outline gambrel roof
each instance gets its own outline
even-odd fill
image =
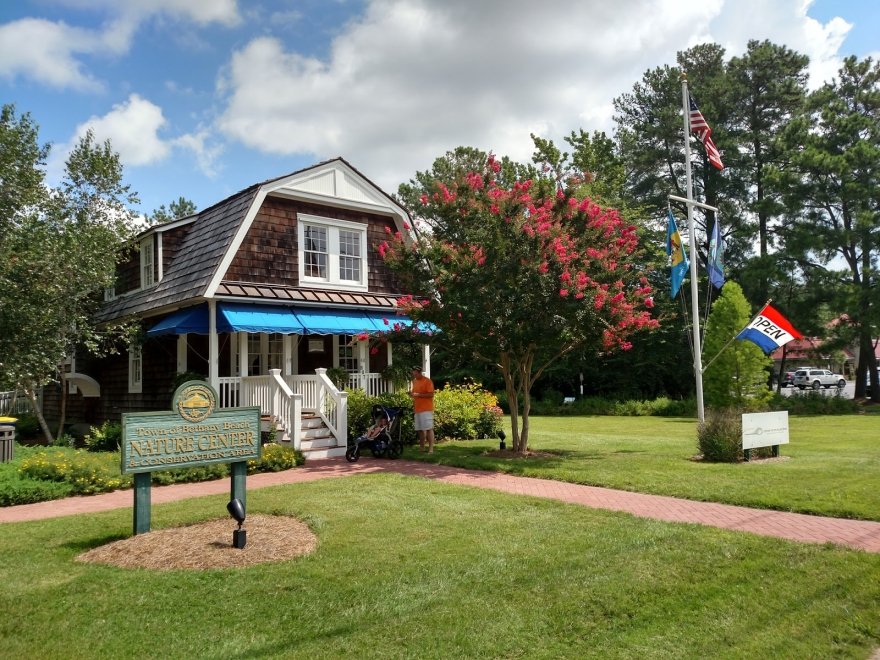
[[[220,296],[241,295],[252,300],[295,300],[302,294],[265,284],[239,293],[235,287],[223,281],[227,269],[234,258],[265,198],[271,196],[312,202],[318,204],[360,210],[391,217],[401,232],[410,215],[406,210],[342,158],[335,158],[281,177],[253,185],[173,226],[190,225],[188,230],[175,256],[157,285],[125,295],[105,304],[98,316],[98,322],[134,316],[154,316]],[[340,300],[344,304],[387,307],[396,306],[395,296],[359,294]],[[163,232],[168,226],[161,225],[147,230],[141,236]],[[329,291],[326,296],[318,296],[314,302],[337,302]],[[272,290],[268,295],[262,295],[258,289]]]

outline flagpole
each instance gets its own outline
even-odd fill
[[[690,133],[690,113],[686,75],[683,71],[681,75],[683,110],[686,180],[688,230],[690,241],[690,271],[692,306],[693,325],[694,369],[696,384],[697,414],[700,423],[705,422],[705,415],[703,389],[700,327],[699,326],[699,307],[697,273],[697,249],[693,213],[694,203],[692,189],[692,175],[689,137]]]

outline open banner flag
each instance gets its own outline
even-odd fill
[[[678,230],[675,219],[672,213],[671,209],[668,210],[668,218],[666,248],[666,253],[671,256],[671,297],[675,298],[682,282],[689,270],[689,261],[683,246],[681,236]]]
[[[802,339],[803,337],[779,312],[768,303],[748,326],[737,335],[737,339],[752,341],[756,344],[767,354],[795,339]]]
[[[713,230],[710,237],[709,250],[709,256],[707,265],[708,275],[712,285],[719,289],[723,287],[725,281],[723,261],[723,242],[720,231],[720,224],[716,218],[714,223]]]

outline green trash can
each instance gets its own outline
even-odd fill
[[[14,456],[15,432],[15,427],[10,425],[0,425],[0,462],[8,462],[13,460]]]

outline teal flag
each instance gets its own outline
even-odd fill
[[[716,288],[721,289],[725,281],[723,259],[723,241],[720,231],[720,224],[716,218],[710,238],[709,251],[709,255],[707,267],[710,281]]]
[[[682,282],[688,273],[689,269],[689,261],[682,242],[681,236],[678,230],[675,219],[670,208],[668,212],[668,218],[666,248],[666,252],[671,258],[671,298],[676,297]]]

